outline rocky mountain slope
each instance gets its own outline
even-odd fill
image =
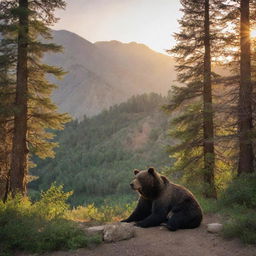
[[[172,81],[175,80],[174,62],[171,57],[155,52],[143,44],[133,43],[122,43],[117,41],[101,42],[92,43],[71,32],[62,30],[60,31],[53,31],[53,42],[63,46],[63,54],[48,54],[45,58],[45,62],[54,65],[61,66],[68,73],[62,81],[56,81],[60,86],[54,93],[53,98],[62,112],[68,112],[74,117],[81,120],[84,115],[91,116],[95,115],[115,104],[121,103],[133,95],[151,92],[166,94],[170,87]]]

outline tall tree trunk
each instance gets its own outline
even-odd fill
[[[9,182],[10,164],[11,136],[10,131],[10,127],[8,123],[8,119],[9,115],[5,113],[6,110],[0,114],[0,200],[4,201],[4,203],[7,199],[8,194],[9,190]],[[1,73],[1,82],[3,82],[4,86],[8,86],[9,83],[8,78],[8,67],[9,66],[5,65]],[[0,104],[0,108],[3,106],[7,107],[11,104],[11,100],[7,98],[3,98],[2,102]]]
[[[211,197],[215,198],[217,197],[214,179],[215,156],[214,149],[214,135],[213,118],[212,95],[211,69],[211,62],[210,29],[209,6],[209,0],[205,0],[205,4],[204,27],[204,34],[205,32],[204,43],[205,52],[204,59],[204,76],[203,99],[203,120],[204,142],[204,167],[205,171],[204,176],[205,182],[207,183],[208,187],[205,192],[205,197]]]
[[[240,9],[241,13],[240,22],[240,78],[239,101],[238,115],[239,135],[239,154],[238,175],[244,173],[253,172],[253,158],[254,160],[253,152],[253,148],[249,133],[253,127],[252,120],[252,101],[251,68],[251,63],[250,22],[250,13],[249,0],[240,0]]]
[[[3,118],[4,119],[0,119],[0,141],[2,144],[0,147],[1,154],[0,157],[0,200],[4,201],[5,202],[7,198],[9,187],[9,178],[10,160],[10,156],[9,158],[10,152],[10,138],[8,134],[8,125],[7,121]]]
[[[14,127],[13,144],[10,175],[10,189],[13,196],[17,193],[26,194],[26,188],[25,179],[27,171],[27,159],[28,153],[27,142],[27,120],[28,98],[28,69],[27,65],[28,61],[28,22],[29,18],[28,7],[28,0],[19,0],[19,20],[18,49],[17,72],[16,96],[15,101]]]

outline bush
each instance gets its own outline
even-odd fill
[[[78,221],[89,222],[96,224],[94,223],[104,223],[108,222],[119,221],[128,217],[134,208],[136,203],[137,202],[133,202],[133,203],[122,205],[121,204],[117,205],[110,205],[106,203],[99,207],[97,207],[93,204],[90,204],[85,207],[81,206],[79,206],[71,211],[70,211],[69,215],[68,215],[70,219]]]
[[[243,242],[248,243],[256,244],[256,216],[255,212],[256,206],[256,174],[246,174],[248,175],[243,175],[235,179],[228,187],[221,196],[219,203],[221,210],[226,217],[227,221],[224,226],[223,235],[231,238],[235,237],[239,237]]]
[[[216,213],[218,211],[218,207],[217,200],[215,199],[207,198],[200,196],[195,195],[202,209],[205,214],[208,213]]]
[[[244,209],[247,210],[241,213],[239,213],[233,212],[233,214],[228,221],[224,226],[223,235],[228,238],[232,238],[236,237],[240,238],[243,242],[251,244],[256,244],[256,216],[255,211],[248,211],[248,209]]]
[[[69,205],[67,203],[68,198],[74,193],[72,192],[65,192],[63,191],[63,187],[62,185],[58,186],[54,183],[46,192],[42,192],[41,195],[41,199],[33,204],[33,210],[38,214],[43,217],[47,219],[51,219],[64,216],[64,215],[67,211],[69,209]]]
[[[33,204],[28,198],[18,195],[13,199],[9,199],[5,204],[0,201],[0,255],[10,255],[15,250],[26,251],[36,253],[61,249],[73,249],[87,246],[93,242],[97,243],[100,241],[98,237],[87,237],[81,229],[79,229],[78,224],[64,218],[65,214],[67,214],[68,206],[66,201],[70,193],[64,193],[61,186],[52,185],[48,191],[42,194],[42,199]]]
[[[221,195],[220,200],[221,204],[226,207],[231,207],[231,208],[235,205],[239,205],[244,206],[248,208],[256,208],[256,175],[254,174],[249,174],[245,175],[242,175],[239,177],[233,180],[233,181],[227,188],[223,194]]]

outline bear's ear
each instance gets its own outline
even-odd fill
[[[161,179],[163,180],[164,184],[170,183],[169,182],[169,181],[165,176],[161,175]]]
[[[136,169],[134,171],[134,175],[137,175],[140,171]]]
[[[154,167],[153,169],[152,167],[148,169],[148,173],[154,176],[155,174],[155,172]]]

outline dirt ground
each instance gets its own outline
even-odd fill
[[[171,232],[163,227],[157,227],[144,229],[140,228],[136,228],[136,237],[131,239],[114,243],[104,243],[92,249],[81,249],[74,251],[63,252],[61,251],[44,254],[44,256],[121,256],[172,256],[170,255],[179,256],[256,256],[256,246],[244,246],[238,239],[228,241],[215,234],[211,234],[206,231],[206,224],[216,222],[217,218],[216,216],[205,216],[203,223],[199,228],[191,230],[179,230],[175,232]]]

